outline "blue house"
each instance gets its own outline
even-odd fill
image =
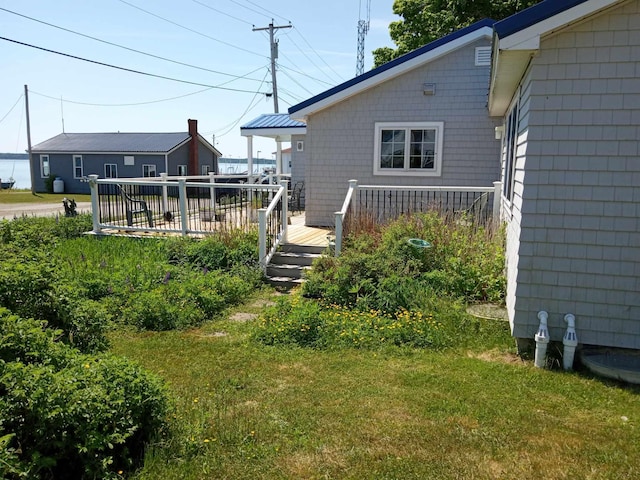
[[[34,146],[31,151],[31,166],[35,192],[46,192],[46,180],[51,176],[59,177],[64,183],[64,193],[89,193],[89,186],[86,180],[88,175],[95,174],[102,178],[125,178],[154,177],[166,172],[170,175],[205,175],[211,172],[217,172],[219,158],[221,154],[217,149],[197,133],[197,120],[188,120],[188,132],[166,133],[63,133]]]

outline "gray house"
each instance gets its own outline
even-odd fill
[[[102,178],[152,177],[165,172],[171,175],[200,175],[217,171],[218,159],[222,154],[197,133],[197,120],[188,120],[189,128],[187,132],[175,133],[63,133],[34,146],[31,152],[31,168],[36,192],[46,192],[45,181],[51,174],[63,180],[65,193],[89,193],[89,186],[85,178],[92,173]]]
[[[640,0],[556,0],[543,2],[495,24],[489,107],[490,115],[501,118],[504,128],[502,161],[503,197],[503,215],[507,225],[508,311],[514,337],[532,340],[538,326],[536,311],[548,311],[551,340],[561,340],[565,326],[563,316],[567,313],[575,314],[578,339],[582,344],[640,349]]]
[[[492,26],[494,21],[484,20],[440,39],[322,93],[288,109],[291,118],[306,123],[306,136],[292,138],[292,177],[305,177],[306,189],[306,224],[311,225],[333,225],[333,213],[340,209],[346,193],[349,179],[358,179],[361,184],[402,185],[419,185],[491,186],[500,176],[499,162],[500,142],[495,139],[495,127],[501,123],[487,115],[487,89],[490,73]]]

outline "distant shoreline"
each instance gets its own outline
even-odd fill
[[[7,159],[21,159],[28,160],[30,156],[26,153],[0,153],[0,158]]]

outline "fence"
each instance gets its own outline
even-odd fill
[[[342,246],[342,240],[345,233],[345,218],[361,217],[366,216],[377,223],[383,223],[401,215],[434,210],[458,216],[465,221],[477,223],[499,222],[501,191],[501,182],[494,182],[493,187],[421,186],[402,186],[358,185],[357,180],[350,180],[348,191],[341,210],[335,213],[335,255],[339,256]]]
[[[97,234],[136,234],[195,235],[202,236],[236,229],[249,230],[257,227],[259,231],[260,262],[264,267],[279,244],[285,240],[287,227],[287,206],[286,195],[288,182],[282,180],[278,186],[270,183],[258,184],[242,183],[247,176],[223,176],[169,177],[164,174],[158,178],[132,179],[98,179],[96,175],[90,175],[90,181],[93,218],[93,232]]]

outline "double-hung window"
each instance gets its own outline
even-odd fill
[[[117,171],[117,164],[105,164],[104,166],[105,178],[118,178]]]
[[[45,178],[49,177],[50,173],[50,164],[49,155],[40,155],[40,159],[41,177]]]
[[[73,155],[74,171],[74,178],[78,179],[83,178],[83,159],[82,155]]]
[[[376,123],[375,132],[375,143],[374,175],[381,175],[437,176],[441,175],[443,134],[444,122],[423,122],[385,123]]]
[[[178,167],[177,172],[178,176],[187,176],[187,165],[178,165]]]
[[[152,164],[144,164],[142,165],[143,171],[143,177],[156,177],[156,165]]]

